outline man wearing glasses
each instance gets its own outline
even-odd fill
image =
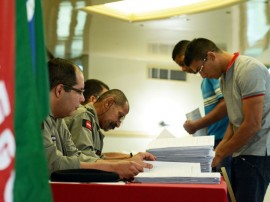
[[[78,108],[80,104],[85,100],[83,95],[84,89],[84,80],[83,75],[78,66],[67,60],[58,58],[54,58],[48,62],[50,86],[50,100],[51,112],[47,119],[43,123],[43,141],[46,153],[48,165],[49,174],[59,170],[74,169],[82,168],[83,169],[95,169],[117,173],[122,179],[126,178],[127,179],[131,178],[143,171],[143,168],[152,168],[153,165],[143,162],[144,159],[151,160],[155,160],[154,156],[148,153],[147,153],[129,161],[122,160],[120,161],[108,161],[99,159],[92,156],[83,154],[80,150],[78,150],[71,139],[71,135],[63,119],[64,117],[69,116],[72,112]],[[110,110],[110,106],[104,107],[108,110]],[[129,110],[126,108],[125,113]]]
[[[190,42],[186,49],[184,62],[193,72],[201,70],[200,74],[204,77],[209,78],[221,78],[221,88],[226,102],[229,119],[229,124],[223,139],[215,150],[215,156],[212,163],[213,167],[217,166],[223,159],[230,155],[233,155],[232,166],[232,185],[236,198],[236,202],[259,202],[263,201],[270,179],[270,98],[270,76],[268,70],[262,63],[251,57],[240,55],[237,53],[231,54],[220,49],[210,40],[202,38],[198,38]]]
[[[203,95],[204,103],[205,116],[195,121],[189,120],[186,121],[183,126],[188,133],[193,134],[198,130],[207,127],[207,131],[209,135],[215,135],[215,140],[214,149],[218,145],[223,138],[228,125],[228,120],[226,106],[220,89],[220,85],[218,79],[213,79],[203,78],[201,85],[202,97]],[[172,59],[181,67],[183,71],[194,74],[203,72],[205,62],[207,61],[207,58],[204,58],[202,64],[194,71],[186,66],[184,63],[184,56],[186,48],[190,41],[186,40],[182,40],[176,44],[173,50],[172,55]],[[222,164],[212,170],[219,172],[221,167],[225,167],[230,179],[231,162],[231,158],[229,157],[222,161]]]

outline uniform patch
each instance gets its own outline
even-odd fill
[[[90,130],[92,130],[92,124],[89,120],[83,119],[82,126]]]

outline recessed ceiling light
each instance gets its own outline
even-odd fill
[[[123,0],[99,5],[89,6],[82,8],[81,10],[92,13],[97,13],[124,20],[131,22],[140,21],[159,19],[164,18],[168,18],[172,16],[176,16],[185,14],[196,13],[210,10],[224,7],[232,5],[238,3],[244,2],[247,0]]]

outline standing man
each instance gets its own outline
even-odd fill
[[[251,57],[240,55],[237,53],[231,54],[218,48],[215,43],[207,39],[199,38],[190,42],[186,49],[184,63],[194,72],[199,72],[202,77],[211,78],[221,78],[221,88],[226,102],[229,119],[229,125],[224,137],[220,144],[216,148],[212,166],[217,166],[226,156],[233,155],[232,166],[232,185],[236,198],[237,202],[262,202],[264,198],[270,179],[270,98],[270,76],[267,69],[262,63]]]
[[[221,92],[220,87],[219,81],[217,79],[213,79],[203,78],[201,85],[202,97],[203,95],[204,103],[205,116],[195,121],[189,120],[186,121],[183,126],[188,133],[193,134],[198,130],[207,127],[209,135],[215,135],[215,140],[214,149],[220,143],[223,138],[228,125],[228,119],[226,105]],[[185,65],[184,61],[184,57],[186,49],[190,41],[186,40],[182,40],[176,44],[173,50],[172,58],[182,69],[182,71],[190,73],[195,73],[189,68]],[[230,179],[231,169],[231,157],[229,156],[223,160],[221,164],[213,170],[219,172],[221,167],[225,167]]]
[[[76,169],[80,168],[85,169],[96,169],[105,171],[116,172],[122,178],[131,178],[143,171],[143,168],[151,168],[153,165],[143,162],[143,159],[154,160],[153,155],[146,153],[141,159],[137,158],[136,161],[108,161],[83,154],[82,152],[78,150],[71,139],[71,135],[67,127],[62,118],[69,116],[72,112],[78,108],[81,102],[84,102],[84,98],[83,94],[84,90],[84,80],[83,75],[78,66],[67,60],[58,58],[48,61],[50,88],[50,99],[51,113],[43,123],[43,138],[48,164],[49,173],[59,170],[70,169]]]

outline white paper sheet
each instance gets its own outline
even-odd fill
[[[201,115],[199,108],[196,108],[196,109],[186,114],[186,118],[189,120],[195,121],[201,118],[202,118]],[[207,134],[207,128],[203,128],[199,130],[194,133],[193,136],[206,136]]]
[[[220,183],[220,173],[201,173],[200,164],[198,163],[191,163],[169,162],[165,162],[153,161],[155,162],[150,162],[148,163],[152,163],[154,167],[151,169],[145,169],[144,173],[140,173],[136,176],[135,177],[135,181],[139,182],[162,183],[188,183],[203,184],[201,183],[208,184],[216,184]]]

